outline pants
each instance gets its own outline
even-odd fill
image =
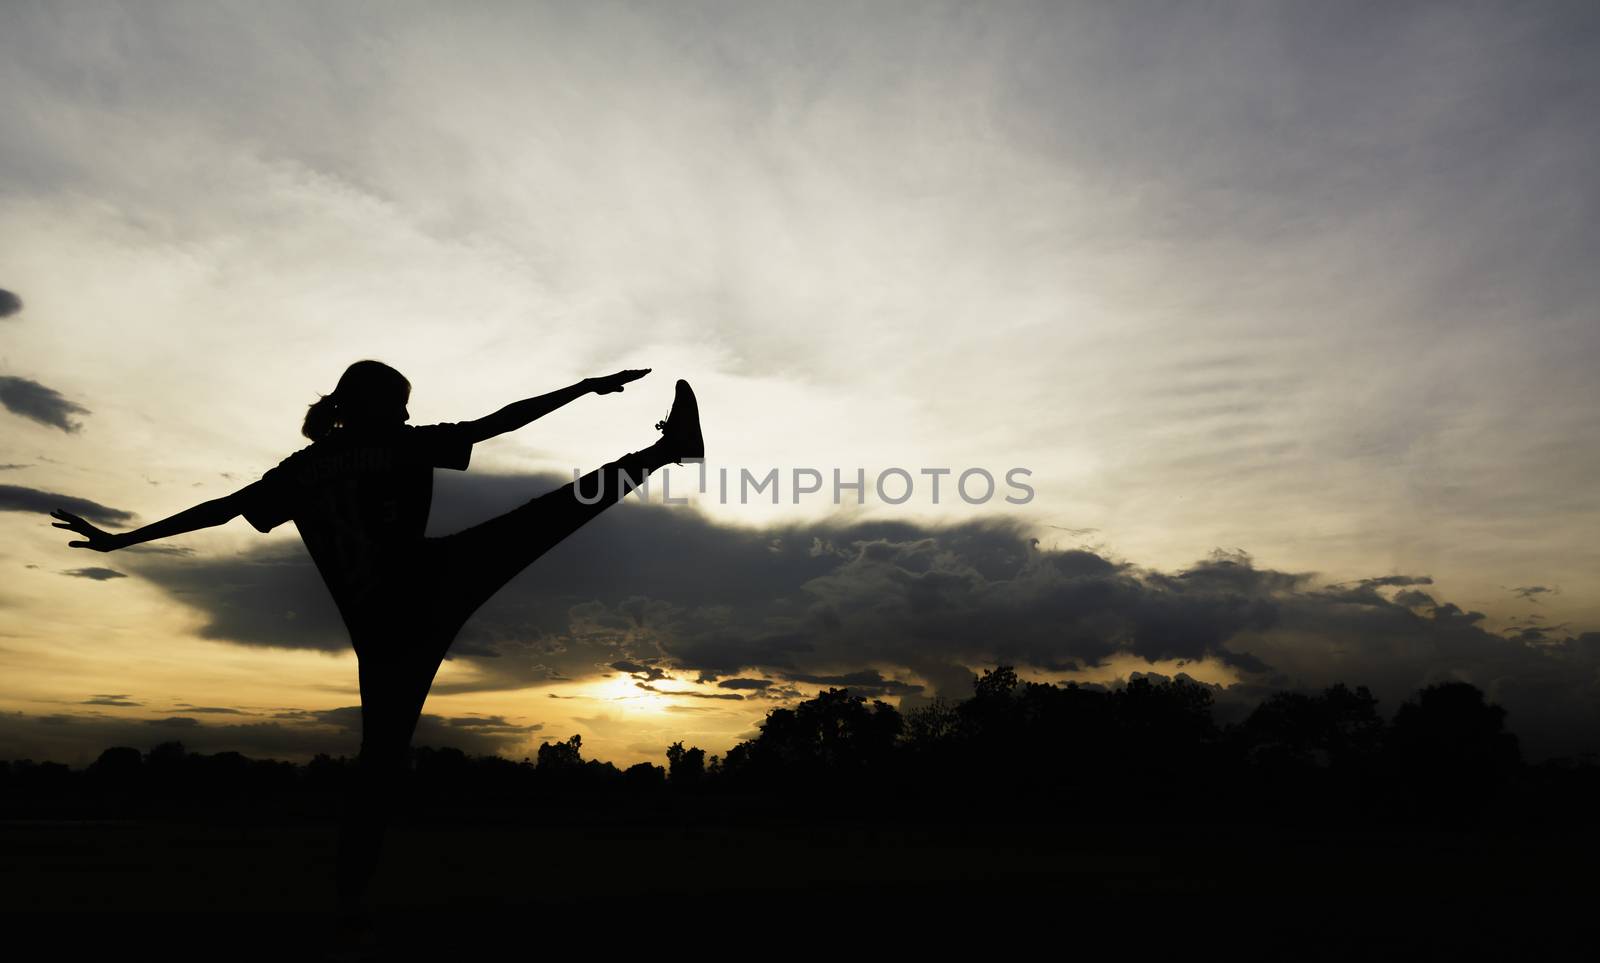
[[[340,902],[348,907],[358,903],[375,869],[382,842],[409,759],[410,744],[432,681],[457,633],[476,610],[529,564],[626,495],[662,463],[649,448],[623,457],[487,522],[445,537],[427,539],[380,599],[347,618],[358,659],[362,709],[362,741],[356,776],[342,819],[339,852]]]

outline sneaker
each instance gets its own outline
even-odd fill
[[[688,383],[681,379],[676,382],[676,396],[671,410],[666,419],[656,423],[655,427],[664,433],[660,443],[677,464],[681,465],[685,458],[704,459],[704,444],[700,427],[697,401]]]

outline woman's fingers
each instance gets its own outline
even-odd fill
[[[78,516],[63,510],[51,511],[52,517],[62,520],[54,523],[52,527],[67,530],[86,537],[87,540],[70,541],[67,547],[97,549],[96,536],[104,536],[104,533]]]
[[[83,519],[71,513],[61,510],[50,513],[54,517],[62,520],[54,523],[51,527],[72,531],[89,537],[97,530]]]
[[[601,393],[610,393],[623,391],[625,384],[640,379],[653,369],[625,369],[600,380],[605,384]]]
[[[594,384],[596,393],[605,394],[623,391],[625,384],[639,379],[650,373],[652,369],[626,369],[601,378],[589,379],[590,383]]]

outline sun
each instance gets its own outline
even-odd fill
[[[633,677],[623,672],[590,682],[581,684],[571,693],[600,701],[617,711],[630,714],[658,715],[664,713],[670,702],[670,697],[641,688]]]

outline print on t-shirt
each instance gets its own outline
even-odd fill
[[[429,513],[433,468],[467,469],[473,444],[461,424],[450,423],[354,434],[343,428],[291,455],[242,492],[244,518],[262,533],[292,519],[347,622],[355,611],[377,600],[384,590],[398,588],[397,578],[422,541]]]

